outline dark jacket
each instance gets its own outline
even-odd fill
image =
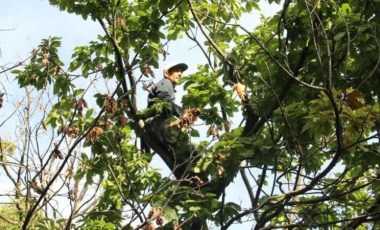
[[[175,91],[173,83],[168,79],[167,78],[163,78],[163,79],[156,83],[154,87],[150,90],[148,97],[148,107],[152,105],[152,104],[156,102],[155,99],[158,98],[168,102],[172,104],[172,110],[170,111],[165,111],[164,117],[170,117],[170,115],[174,115],[178,117],[182,114],[182,108],[179,106],[175,104]]]

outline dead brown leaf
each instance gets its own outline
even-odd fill
[[[217,158],[220,162],[221,161],[225,160],[226,156],[222,153],[217,153]]]
[[[118,16],[117,18],[117,22],[121,29],[125,34],[126,31],[126,25],[125,21],[122,17]]]
[[[238,82],[239,83],[234,84],[232,87],[232,88],[236,93],[240,99],[244,101],[245,99],[246,101],[246,86]]]
[[[353,110],[359,109],[359,108],[363,107],[363,103],[362,102],[364,98],[364,96],[360,91],[356,90],[349,90],[352,92],[350,92],[346,95],[345,100],[346,105],[352,109]]]
[[[64,157],[64,156],[62,152],[56,148],[52,151],[52,153],[53,157],[61,159],[65,158]]]
[[[55,69],[55,75],[58,75],[60,73],[61,69],[61,68],[58,64]]]

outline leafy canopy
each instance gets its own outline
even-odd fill
[[[66,220],[66,226],[87,229],[132,229],[132,225],[149,230],[161,225],[163,229],[197,229],[198,225],[228,229],[234,223],[248,222],[256,229],[300,228],[363,229],[378,227],[380,197],[378,184],[380,156],[379,133],[380,111],[379,44],[380,2],[375,0],[345,1],[268,1],[281,5],[281,11],[269,17],[262,16],[260,25],[253,29],[242,26],[240,19],[243,15],[259,14],[261,1],[255,0],[196,1],[188,0],[163,1],[89,0],[50,0],[51,4],[63,10],[98,22],[105,32],[87,45],[77,47],[67,68],[60,59],[58,50],[62,38],[54,37],[43,39],[26,66],[12,71],[20,87],[31,87],[43,94],[53,93],[53,101],[43,122],[47,130],[59,131],[53,153],[65,152],[56,175],[42,183],[43,190],[34,203],[28,206],[27,214],[20,219],[25,227],[29,224],[47,192],[65,168],[71,167],[73,173],[65,176],[71,183],[68,187],[72,204],[71,214]],[[154,112],[138,108],[142,93],[135,88],[151,86],[152,67],[156,68],[169,54],[167,45],[185,37],[205,56],[197,71],[181,79],[186,93],[182,99],[184,108],[201,108],[200,118],[205,131],[195,126],[185,132],[190,136],[199,137],[197,148],[202,156],[190,165],[194,171],[207,173],[213,189],[181,186],[179,182],[182,178],[162,177],[158,169],[149,166],[153,156],[143,152],[138,143],[142,126],[138,121]],[[240,196],[248,197],[249,203],[228,202],[227,198],[231,196],[226,188],[238,175],[243,179]],[[107,87],[98,89],[95,93],[88,89],[95,81],[108,82]],[[37,179],[44,174],[43,165],[52,158],[41,155],[41,171],[32,176]],[[88,211],[81,208],[96,196],[96,200]],[[95,191],[90,199],[85,197],[90,186]],[[75,163],[69,163],[72,158],[78,159]]]

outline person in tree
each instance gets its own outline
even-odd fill
[[[197,186],[207,181],[206,177],[192,172],[191,165],[197,158],[198,154],[193,146],[190,142],[188,135],[180,130],[177,126],[172,124],[179,124],[174,121],[183,116],[183,108],[175,103],[175,86],[179,83],[184,71],[189,68],[185,63],[171,62],[164,67],[163,73],[164,78],[159,81],[149,90],[148,101],[148,110],[154,111],[146,121],[145,126],[143,130],[142,137],[143,144],[150,148],[159,155],[172,171],[175,177],[182,180],[182,184]]]
[[[155,85],[150,91],[148,97],[148,107],[155,103],[157,98],[169,102],[171,105],[171,110],[165,110],[166,114],[162,114],[167,118],[174,114],[177,118],[182,114],[183,110],[181,107],[175,104],[175,88],[179,83],[184,71],[185,71],[189,68],[185,63],[171,62],[164,67],[163,74],[164,78],[159,81]]]

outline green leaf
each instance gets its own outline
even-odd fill
[[[202,210],[202,207],[196,206],[192,206],[188,209],[191,211],[196,212]]]
[[[176,209],[171,208],[167,206],[164,209],[165,220],[168,224],[169,223],[174,220],[177,220],[178,218],[178,216],[175,210]]]
[[[346,34],[345,32],[341,32],[339,33],[334,36],[334,40],[337,41],[341,40]]]
[[[347,3],[343,3],[341,7],[341,11],[343,16],[346,16],[352,12],[351,6]]]

